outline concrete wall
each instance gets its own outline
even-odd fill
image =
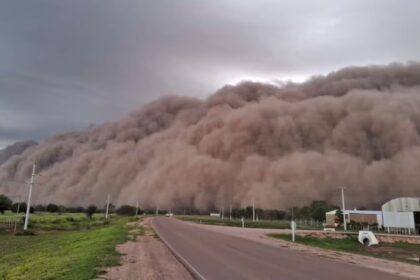
[[[378,215],[376,214],[353,213],[352,213],[350,211],[350,213],[346,215],[347,219],[346,218],[348,224],[351,220],[358,223],[362,223],[367,222],[365,223],[371,224],[378,223],[379,226],[383,225],[382,224],[382,216],[378,217]],[[336,215],[334,214],[326,214],[326,225],[331,226],[335,226],[335,221]]]
[[[329,226],[334,227],[335,225],[335,219],[336,215],[334,214],[326,214],[326,225]]]
[[[376,223],[378,223],[377,216],[378,215],[372,214],[364,214],[354,213],[350,213],[350,221],[353,221],[359,223],[366,223],[370,225]]]

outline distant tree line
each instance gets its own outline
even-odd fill
[[[30,213],[38,212],[63,213],[86,213],[87,216],[91,218],[94,213],[105,213],[106,205],[103,206],[103,208],[99,209],[94,205],[90,205],[86,207],[79,206],[71,207],[50,203],[46,205],[38,204],[30,207]],[[4,195],[0,195],[0,213],[4,214],[5,211],[9,210],[16,213],[19,205],[19,212],[26,212],[27,204],[24,202],[13,202],[11,199]],[[109,213],[116,213],[120,215],[130,215],[132,216],[136,214],[136,207],[128,205],[123,205],[118,208],[116,208],[113,204],[109,204]],[[141,215],[144,211],[138,208],[137,214]],[[148,213],[156,213],[149,209]],[[164,212],[160,211],[158,212],[161,214]]]
[[[334,205],[322,200],[314,200],[309,205],[300,207],[295,206],[290,208],[286,210],[270,209],[255,208],[255,215],[258,219],[271,220],[288,220],[292,219],[299,220],[308,220],[325,221],[325,213],[339,208],[338,206]],[[232,218],[239,218],[243,217],[247,219],[252,219],[252,206],[247,206],[243,208],[232,208]],[[229,218],[229,209],[224,208],[224,216]],[[189,208],[188,214],[203,214],[199,211],[191,211]],[[213,209],[209,212],[220,212],[220,209]]]
[[[325,213],[339,208],[339,207],[322,200],[314,200],[309,205],[300,207],[293,207],[286,210],[270,209],[255,208],[255,214],[258,219],[271,220],[283,220],[287,219],[304,220],[310,220],[325,221]],[[93,205],[91,205],[85,208],[80,206],[74,207],[68,207],[51,203],[47,205],[37,205],[31,206],[30,212],[36,212],[65,213],[85,213],[89,217],[98,212],[102,213],[105,212],[106,204],[100,209]],[[136,214],[136,207],[129,205],[123,205],[117,208],[113,204],[109,204],[109,213],[114,213],[122,215],[132,216]],[[16,212],[18,203],[14,202],[5,195],[0,195],[0,213],[4,214],[4,211],[9,210]],[[232,218],[239,218],[243,217],[247,219],[252,219],[252,206],[247,206],[243,208],[232,208]],[[207,214],[209,213],[189,208],[184,210],[177,209],[176,214]],[[157,210],[153,209],[138,209],[138,214],[155,214]],[[26,212],[26,203],[22,202],[20,204],[20,212]],[[224,212],[225,217],[229,216],[229,209],[225,207]],[[157,214],[166,214],[168,210],[159,210]],[[213,209],[209,212],[219,212],[221,209]],[[336,217],[339,219],[340,215]]]

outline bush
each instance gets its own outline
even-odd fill
[[[50,204],[47,205],[46,209],[48,212],[55,213],[59,211],[59,207],[55,204],[50,203]]]
[[[82,213],[86,212],[86,209],[80,206],[76,207],[67,207],[66,210],[67,212],[72,213]]]
[[[19,213],[23,213],[26,212],[27,206],[28,205],[24,202],[21,202],[19,208]],[[19,203],[13,203],[11,207],[10,208],[11,211],[15,213],[17,212],[18,204]],[[35,208],[31,206],[30,209],[30,213],[34,213],[35,212]]]
[[[39,204],[40,205],[35,205],[34,207],[35,211],[41,212],[45,212],[46,210],[46,206]]]
[[[131,216],[135,215],[136,209],[135,207],[128,205],[123,205],[117,209],[116,213],[120,215],[126,215]]]
[[[96,214],[97,208],[97,207],[93,205],[90,205],[86,210],[86,214],[88,218],[89,216],[90,220],[95,212]]]
[[[4,214],[5,211],[10,209],[11,205],[12,205],[12,201],[6,196],[4,195],[0,195],[0,213]]]

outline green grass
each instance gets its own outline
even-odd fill
[[[298,243],[310,246],[313,246],[325,249],[336,250],[341,251],[352,252],[356,252],[360,251],[364,246],[358,242],[356,237],[351,237],[340,239],[326,238],[320,239],[320,238],[305,236],[305,237],[297,235],[295,237],[295,241]],[[281,239],[288,241],[292,241],[291,235],[287,234],[271,234],[268,236]]]
[[[62,225],[67,224],[65,227],[66,231],[47,231],[34,236],[17,236],[5,233],[0,233],[0,279],[23,279],[27,280],[36,279],[91,279],[101,271],[97,269],[118,264],[121,255],[115,249],[116,244],[124,242],[127,238],[127,230],[125,225],[129,218],[115,217],[110,224],[93,227],[90,229],[82,229],[78,225],[78,231],[68,230],[73,228],[66,222],[62,222],[61,219],[72,215],[64,215],[59,218],[49,215],[45,215],[49,229],[54,229],[51,225],[55,225],[61,230]],[[78,218],[82,219],[82,215],[73,214],[73,218]],[[38,226],[43,230],[46,226]],[[58,218],[61,222],[56,222]]]
[[[176,216],[179,220],[189,221],[197,223],[207,224],[212,225],[218,225],[236,227],[241,227],[242,223],[240,219],[233,219],[231,221],[227,218],[222,219],[218,217],[202,216],[198,216],[186,215],[184,216]],[[257,228],[280,229],[284,229],[289,228],[289,223],[286,221],[277,221],[261,220],[257,222],[253,222],[249,220],[245,220],[245,228]]]
[[[330,250],[340,251],[359,254],[388,259],[412,263],[419,265],[418,262],[408,260],[409,257],[415,257],[420,255],[420,244],[412,244],[404,242],[390,243],[381,243],[376,246],[367,247],[359,243],[356,236],[349,237],[341,239],[329,238],[320,238],[308,236],[302,236],[296,235],[295,240],[298,243]],[[270,237],[291,241],[292,239],[291,235],[287,234],[269,234]]]
[[[63,214],[55,213],[41,212],[37,212],[30,215],[28,228],[33,230],[40,231],[63,230],[74,230],[94,228],[103,225],[105,221],[104,214],[102,213],[98,213],[93,215],[92,219],[90,219],[83,213],[61,213]],[[18,225],[17,230],[22,229],[23,225],[24,217],[23,213],[18,216],[17,218],[15,213],[7,212],[3,215],[0,214],[0,224],[4,223],[9,220],[15,221],[16,220],[18,221]],[[110,219],[112,220],[114,215],[111,215]]]

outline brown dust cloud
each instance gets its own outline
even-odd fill
[[[375,207],[394,197],[405,196],[420,196],[420,63],[407,63],[384,66],[350,67],[322,76],[316,76],[301,84],[286,83],[277,85],[249,82],[225,86],[204,100],[178,96],[167,96],[150,103],[117,122],[107,123],[83,131],[58,135],[25,149],[23,153],[9,157],[0,167],[0,192],[14,197],[27,195],[27,187],[23,182],[28,180],[34,161],[42,175],[36,178],[40,184],[34,186],[33,202],[45,204],[51,202],[67,205],[103,204],[109,192],[115,205],[139,203],[142,207],[177,208],[189,207],[202,210],[231,205],[235,207],[250,205],[253,199],[258,207],[283,209],[306,204],[313,200],[324,200],[339,203],[340,188],[345,187],[349,206]]]

